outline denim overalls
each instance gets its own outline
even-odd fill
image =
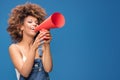
[[[18,80],[50,80],[49,77],[48,73],[44,71],[44,70],[41,59],[35,59],[33,67],[31,72],[29,76],[29,77],[26,78],[21,75],[20,74],[20,79]]]

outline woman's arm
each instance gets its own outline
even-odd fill
[[[32,69],[35,57],[35,56],[37,52],[37,50],[41,43],[40,44],[41,39],[42,41],[43,39],[44,34],[39,34],[31,45],[30,47],[29,45],[29,49],[27,53],[26,51],[27,55],[26,58],[27,58],[24,62],[23,60],[23,56],[20,54],[22,54],[20,50],[19,50],[17,46],[16,48],[16,44],[12,44],[9,48],[9,50],[10,56],[15,67],[19,72],[19,73],[25,77],[28,77]]]
[[[50,50],[50,44],[44,44],[43,47],[43,53],[42,60],[44,68],[46,72],[50,72],[51,71],[53,66],[52,62],[52,58]]]
[[[43,30],[43,33],[45,33],[44,37],[42,38],[44,38],[43,41],[44,43],[42,47],[43,49],[43,53],[42,58],[43,66],[46,72],[50,72],[51,71],[53,66],[51,53],[50,48],[50,42],[52,38],[52,37],[49,30]]]
[[[35,52],[34,48],[30,49],[31,50],[27,53],[29,53],[26,60],[24,61],[23,62],[23,58],[22,54],[18,48],[17,46],[16,48],[16,44],[12,44],[9,48],[9,51],[11,59],[15,67],[19,72],[19,73],[25,77],[28,77],[30,72],[31,72],[31,71],[33,64],[35,56]]]

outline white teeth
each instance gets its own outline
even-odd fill
[[[33,29],[35,28],[31,27],[32,30],[35,30]]]

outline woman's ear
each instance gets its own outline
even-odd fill
[[[21,26],[20,30],[23,31],[24,30],[24,26]]]

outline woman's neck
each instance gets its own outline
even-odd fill
[[[24,45],[26,47],[30,47],[33,43],[34,40],[32,38],[28,37],[26,38],[27,37],[23,37],[23,39],[18,43],[23,46]]]

